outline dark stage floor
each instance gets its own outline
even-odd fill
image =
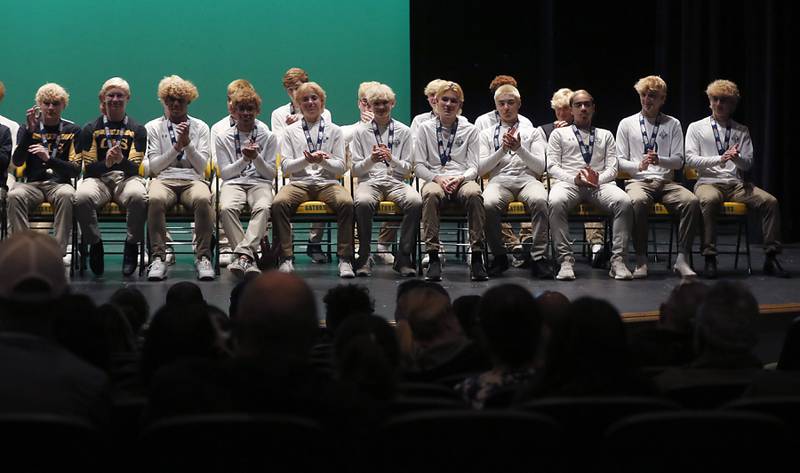
[[[623,313],[629,322],[649,322],[671,290],[680,280],[666,269],[664,261],[650,263],[650,276],[647,280],[615,281],[609,278],[606,271],[591,268],[586,259],[578,256],[576,267],[577,280],[572,282],[532,280],[527,270],[511,268],[504,277],[480,283],[470,282],[466,265],[450,257],[445,264],[443,285],[454,299],[462,295],[480,294],[493,285],[508,283],[521,284],[537,294],[546,290],[560,291],[572,299],[582,296],[600,297],[609,300]],[[720,277],[741,282],[754,292],[764,313],[762,321],[760,352],[766,361],[777,357],[783,333],[791,318],[800,311],[800,245],[792,245],[786,248],[781,259],[785,268],[796,276],[792,279],[785,280],[764,276],[761,272],[763,256],[759,246],[752,245],[754,275],[746,276],[743,257],[739,262],[739,270],[733,270],[733,256],[725,255],[719,258]],[[171,284],[180,281],[196,281],[191,255],[179,255],[177,264],[169,268],[168,279],[162,282],[148,282],[145,277],[124,278],[121,274],[119,258],[108,257],[105,276],[99,279],[89,275],[73,278],[73,290],[88,294],[98,303],[103,303],[119,286],[133,286],[144,292],[154,310],[163,304],[166,293]],[[306,279],[313,289],[322,314],[322,299],[326,291],[337,284],[351,282],[366,285],[375,301],[376,313],[391,320],[395,307],[394,300],[396,288],[402,280],[387,266],[379,265],[374,268],[372,277],[343,280],[338,277],[336,263],[318,265],[312,264],[306,256],[298,256],[295,266],[298,274]],[[221,276],[215,282],[198,282],[208,302],[227,311],[230,292],[237,280],[223,267]],[[702,269],[702,257],[695,255],[696,269]]]

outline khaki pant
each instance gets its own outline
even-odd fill
[[[699,201],[696,196],[682,185],[672,182],[660,180],[652,180],[650,181],[631,181],[626,186],[626,190],[632,202],[634,217],[633,245],[637,256],[643,256],[647,254],[648,227],[648,218],[650,210],[654,202],[661,202],[670,212],[679,216],[678,238],[678,251],[688,255],[691,251],[693,240],[700,228],[701,214]]]
[[[231,247],[236,254],[242,254],[254,259],[259,250],[260,242],[266,232],[270,209],[273,199],[273,187],[271,183],[261,183],[259,184],[224,184],[221,189],[219,206],[220,214],[220,222],[225,232],[228,236]],[[250,218],[246,233],[243,229],[240,219],[241,212],[246,204],[250,209]]]
[[[422,213],[422,219],[426,252],[439,251],[441,247],[439,238],[441,206],[448,201],[455,201],[466,209],[469,229],[469,238],[472,251],[484,251],[485,229],[486,215],[480,186],[475,181],[464,181],[453,195],[447,196],[441,186],[434,182],[429,182],[424,185],[421,192],[423,204]]]
[[[571,242],[569,236],[568,214],[579,202],[588,202],[602,210],[611,213],[613,217],[612,258],[625,260],[627,256],[627,251],[630,229],[633,218],[631,201],[627,194],[614,183],[602,184],[599,189],[578,186],[564,181],[559,181],[553,185],[550,195],[550,224],[559,262],[563,262],[564,258],[572,256]]]
[[[165,258],[167,233],[166,228],[166,214],[168,209],[176,205],[179,201],[185,208],[193,210],[196,239],[196,254],[198,258],[205,256],[211,259],[211,246],[213,229],[211,219],[211,192],[206,182],[197,180],[167,179],[154,178],[149,184],[148,233],[150,241],[152,258],[158,257]]]
[[[737,183],[739,184],[703,184],[695,186],[695,194],[699,200],[702,212],[704,233],[702,254],[706,256],[712,256],[717,254],[716,245],[716,221],[722,201],[730,201],[743,203],[750,209],[755,209],[760,212],[762,220],[763,244],[765,253],[770,254],[780,253],[781,249],[780,234],[780,218],[779,207],[777,199],[767,192],[751,184]]]
[[[359,257],[365,260],[369,256],[372,233],[372,220],[378,203],[382,200],[394,201],[403,211],[403,218],[400,231],[400,252],[405,255],[409,255],[413,252],[421,216],[422,198],[410,185],[401,182],[394,184],[381,184],[368,181],[359,183],[355,195],[354,208],[359,238]]]
[[[64,183],[58,183],[51,181],[39,181],[26,183],[18,182],[8,193],[8,221],[11,233],[30,229],[29,218],[29,212],[34,210],[45,201],[52,205],[54,212],[53,226],[54,230],[54,236],[65,255],[71,237],[73,213],[73,201],[75,190],[72,185]]]
[[[489,182],[483,193],[486,216],[486,235],[489,247],[495,255],[503,255],[507,253],[507,249],[503,241],[501,233],[501,218],[506,214],[509,203],[515,200],[523,202],[531,215],[531,225],[533,229],[533,243],[531,251],[534,261],[545,257],[547,241],[547,191],[539,180],[531,180],[523,185],[517,184],[501,184]]]
[[[286,258],[293,256],[292,241],[292,233],[290,220],[301,203],[311,200],[319,200],[327,204],[336,213],[337,223],[337,252],[340,258],[351,259],[353,254],[353,201],[346,189],[338,184],[319,185],[301,182],[292,182],[281,187],[274,200],[272,206],[273,231],[281,246],[282,256]]]
[[[112,200],[127,212],[127,243],[140,243],[144,236],[144,226],[146,221],[148,197],[144,179],[138,176],[125,177],[121,172],[114,171],[106,174],[99,178],[84,178],[79,184],[74,198],[75,204],[74,211],[81,229],[84,244],[94,244],[102,240],[97,218],[97,209],[105,205]]]

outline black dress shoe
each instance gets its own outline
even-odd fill
[[[508,258],[506,254],[496,255],[490,264],[488,270],[488,275],[492,277],[498,277],[502,275],[502,273],[509,269],[509,263]]]
[[[705,256],[705,265],[704,274],[707,279],[716,279],[718,274],[717,273],[717,263],[716,256]]]
[[[442,277],[441,261],[439,257],[438,252],[429,252],[429,260],[428,267],[425,274],[425,280],[430,281],[441,281]]]
[[[79,265],[78,268],[81,273],[87,269],[88,265],[88,256],[89,254],[88,245],[82,244],[78,248]]]
[[[128,276],[132,275],[135,271],[137,267],[138,263],[138,244],[134,243],[130,243],[126,241],[124,245],[123,263],[122,272],[124,276]]]
[[[489,276],[484,265],[482,253],[474,251],[471,256],[470,273],[472,281],[484,281],[489,279]],[[506,266],[508,263],[506,259]]]
[[[763,268],[764,273],[768,275],[780,278],[789,278],[791,277],[790,273],[784,270],[775,255],[767,255]]]
[[[545,279],[553,279],[553,270],[552,265],[546,258],[542,258],[532,262],[531,273],[532,277],[536,278]]]
[[[89,254],[89,266],[93,273],[97,276],[102,276],[104,272],[104,252],[103,241],[96,242],[98,243],[90,245]]]

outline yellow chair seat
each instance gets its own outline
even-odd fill
[[[650,215],[659,216],[666,216],[670,215],[668,210],[663,204],[659,203],[655,203],[652,207],[650,211]]]
[[[32,216],[50,216],[54,215],[54,207],[49,203],[45,202],[41,204],[34,210],[33,209]]]
[[[330,214],[332,215],[336,213],[327,205],[323,202],[319,201],[308,201],[300,204],[297,209],[297,214],[309,215],[322,214]]]
[[[124,215],[125,211],[119,207],[115,202],[109,202],[98,210],[98,214],[105,216],[115,216]]]
[[[725,201],[727,202],[723,202],[721,212],[722,215],[735,216],[743,216],[747,215],[747,206],[742,203]]]
[[[527,215],[527,213],[523,202],[517,201],[513,201],[508,204],[507,215],[510,216],[523,216]]]
[[[379,215],[402,215],[402,210],[395,202],[391,201],[382,201],[378,204],[377,213]]]

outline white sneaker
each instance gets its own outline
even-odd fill
[[[394,264],[395,258],[393,254],[391,253],[392,249],[390,245],[379,244],[377,246],[377,251],[374,255],[375,260],[378,262],[386,265],[390,265]]]
[[[228,265],[228,270],[232,273],[238,278],[244,278],[246,272],[251,265],[252,267],[252,263],[247,256],[241,255],[240,257]]]
[[[574,258],[570,257],[566,257],[561,264],[560,269],[556,277],[557,280],[570,281],[575,280],[574,265]]]
[[[425,252],[423,258],[421,262],[421,264],[423,268],[427,268],[429,263],[429,256],[427,252]],[[444,266],[445,259],[445,255],[442,249],[439,252],[439,257],[441,265]]]
[[[697,276],[697,273],[693,271],[691,267],[688,263],[686,258],[684,254],[679,253],[675,263],[673,267],[673,270],[680,275],[682,279],[693,278]]]
[[[339,274],[340,278],[354,278],[355,274],[353,271],[352,264],[347,260],[343,259],[339,261]]]
[[[63,257],[63,263],[65,267],[70,267],[71,265],[72,260],[72,256],[71,252],[68,251]]]
[[[287,273],[293,273],[294,271],[293,261],[291,258],[287,258],[282,261],[278,269],[280,272]]]
[[[231,252],[231,248],[220,248],[219,263],[221,267],[226,267],[235,261],[235,254]]]
[[[175,253],[173,248],[171,246],[167,246],[166,251],[165,257],[165,261],[167,265],[174,265],[176,261]]]
[[[636,266],[632,275],[633,279],[644,279],[648,277],[648,269],[647,264],[642,264]]]
[[[630,271],[625,264],[622,258],[615,258],[611,260],[611,266],[609,272],[609,276],[617,280],[631,280],[633,276]]]
[[[148,280],[153,281],[160,281],[166,279],[167,273],[167,266],[161,257],[155,257],[150,264],[148,274]]]
[[[208,257],[204,256],[196,261],[197,279],[203,281],[210,281],[215,279],[215,273],[212,264]]]

